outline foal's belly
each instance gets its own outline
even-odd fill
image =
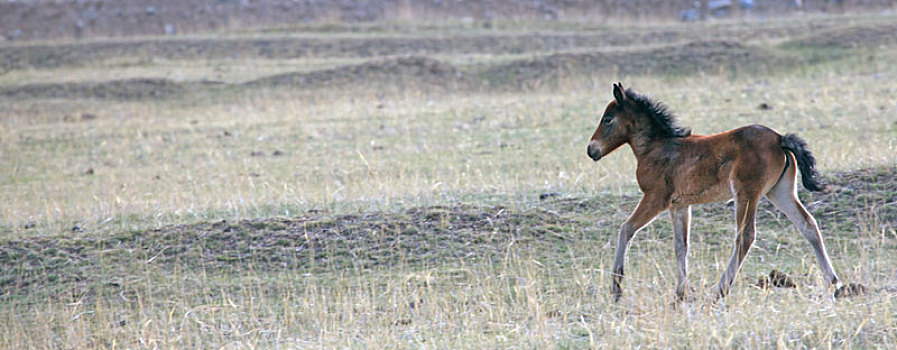
[[[726,182],[719,182],[721,183],[702,188],[686,186],[684,188],[678,189],[672,194],[671,200],[673,204],[698,204],[714,202],[727,200],[733,197],[731,190]]]

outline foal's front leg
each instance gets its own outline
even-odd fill
[[[675,249],[675,254],[677,265],[677,271],[678,281],[676,291],[677,296],[679,300],[684,300],[686,296],[687,280],[687,267],[690,221],[691,215],[690,206],[677,206],[675,205],[670,208],[670,214],[673,226]]]
[[[624,273],[623,269],[626,251],[633,236],[642,228],[649,223],[669,206],[669,201],[663,198],[659,198],[652,196],[646,194],[641,200],[635,210],[621,227],[619,234],[619,239],[613,267],[613,279],[611,288],[611,292],[615,301],[619,301],[622,294],[621,284]]]

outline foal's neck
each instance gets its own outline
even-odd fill
[[[664,149],[672,146],[671,141],[674,142],[680,138],[649,138],[645,135],[639,134],[631,138],[628,143],[638,161],[641,162],[646,160],[650,157],[656,156],[667,157],[670,155],[665,154]]]

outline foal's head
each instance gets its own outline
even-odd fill
[[[624,89],[621,83],[615,83],[613,90],[614,99],[607,106],[596,130],[592,136],[587,148],[587,154],[596,161],[637,137],[647,140],[663,138],[685,137],[690,135],[690,129],[675,126],[675,119],[662,104],[655,102],[631,89]]]

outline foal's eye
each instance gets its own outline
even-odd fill
[[[609,124],[612,119],[612,115],[607,115],[602,119],[602,123]]]

